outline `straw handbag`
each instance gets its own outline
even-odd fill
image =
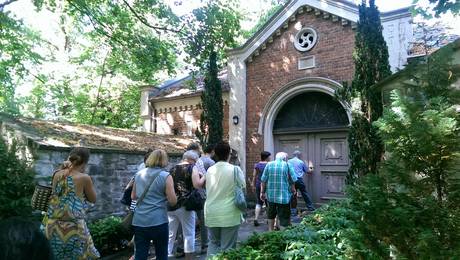
[[[39,184],[36,184],[34,192],[32,197],[31,202],[32,209],[37,210],[43,211],[47,212],[48,208],[48,206],[52,193],[52,184],[54,177],[54,176],[57,171],[55,171],[51,180],[51,184],[48,186],[43,185]]]

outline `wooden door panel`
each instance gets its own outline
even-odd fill
[[[303,154],[305,151],[305,136],[281,136],[277,138],[275,150],[275,153],[281,152],[285,152],[288,153],[289,157],[291,156],[294,151],[298,150],[302,152]],[[274,154],[273,159],[275,156]]]
[[[321,199],[326,200],[333,199],[339,197],[344,197],[345,186],[346,172],[338,172],[322,171],[321,174],[321,186],[322,190]]]
[[[345,166],[348,165],[348,148],[346,145],[346,138],[320,138],[320,154],[321,152],[320,163],[322,165],[341,165]]]
[[[344,198],[345,181],[349,165],[347,136],[347,132],[323,132],[321,133],[307,133],[302,135],[298,134],[294,135],[281,135],[275,136],[275,153],[282,151],[288,153],[290,158],[295,150],[302,151],[302,158],[308,165],[312,165],[314,170],[312,174],[305,174],[304,179],[307,189],[315,204],[321,204],[333,199]]]
[[[347,132],[338,132],[336,133],[319,133],[315,135],[315,149],[316,153],[315,160],[315,169],[313,177],[314,189],[314,196],[318,204],[319,203],[323,203],[333,199],[338,199],[344,197],[346,175],[348,170],[349,165],[347,136]]]

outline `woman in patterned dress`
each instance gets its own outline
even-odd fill
[[[78,147],[73,149],[70,153],[67,161],[63,164],[62,168],[55,173],[53,179],[53,194],[50,201],[48,211],[43,221],[44,227],[44,232],[50,243],[54,255],[56,259],[95,259],[100,257],[99,253],[94,246],[92,239],[85,221],[88,202],[92,203],[96,203],[96,193],[90,176],[84,173],[87,164],[89,159],[89,149]]]

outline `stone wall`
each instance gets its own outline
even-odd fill
[[[92,149],[90,159],[86,171],[92,178],[97,194],[97,202],[89,209],[88,216],[91,219],[96,219],[112,215],[125,215],[125,206],[120,203],[120,199],[122,195],[124,188],[137,171],[137,167],[143,160],[143,154],[139,153],[128,153],[123,151],[113,150]],[[65,161],[70,150],[63,148],[51,148],[35,150],[35,159],[33,165],[34,169],[37,173],[37,178],[40,183],[49,183],[51,176],[55,169],[59,168],[60,164]],[[178,154],[170,154],[169,158],[170,166],[180,161],[182,155]]]

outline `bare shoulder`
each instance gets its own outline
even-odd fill
[[[76,180],[83,183],[86,183],[91,181],[91,177],[88,174],[84,173],[80,173],[78,174],[77,174],[73,176],[74,180]]]
[[[81,176],[82,180],[84,180],[86,182],[90,182],[92,181],[91,177],[87,174],[86,173],[82,173]]]

